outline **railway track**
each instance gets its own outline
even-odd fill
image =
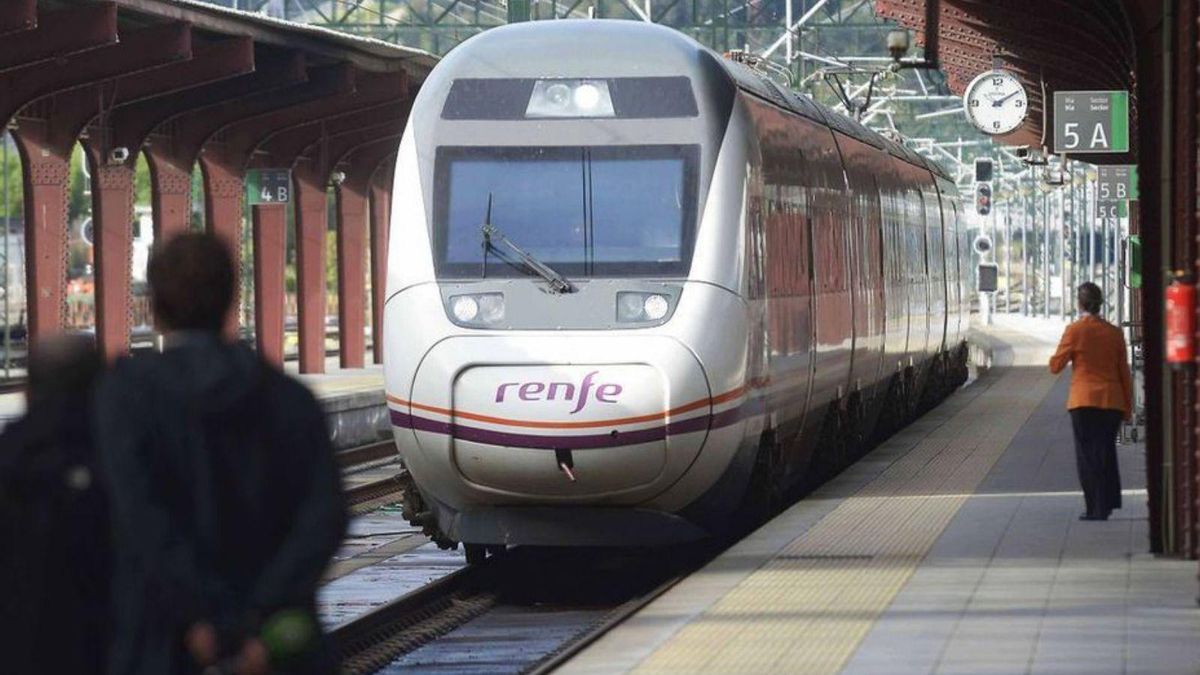
[[[338,452],[336,458],[346,484],[347,500],[355,513],[362,513],[383,505],[399,501],[408,473],[401,465],[391,439]]]
[[[698,547],[668,561],[643,551],[598,554],[593,551],[515,549],[479,564],[465,567],[342,625],[331,632],[345,673],[360,674],[417,670],[548,673],[648,604],[716,553],[714,546]]]

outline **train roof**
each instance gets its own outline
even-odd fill
[[[605,48],[605,70],[612,76],[664,76],[685,72],[699,80],[724,73],[735,87],[756,97],[940,175],[945,175],[940,167],[901,144],[895,143],[850,117],[836,112],[789,88],[779,86],[761,72],[722,56],[682,32],[660,25],[638,21],[567,19],[548,22],[525,22],[494,28],[474,36],[447,54],[430,78],[427,88],[448,87],[447,77],[508,77],[589,77],[596,73],[595,48]]]
[[[849,136],[917,166],[923,167],[940,177],[950,179],[941,165],[926,158],[902,143],[898,143],[870,129],[852,117],[834,111],[791,89],[779,86],[764,73],[732,60],[718,57],[724,68],[738,88],[755,96]]]

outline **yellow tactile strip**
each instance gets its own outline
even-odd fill
[[[921,560],[1048,392],[1054,380],[1042,366],[1005,369],[991,386],[951,419],[943,423],[874,480],[845,501],[650,655],[636,670],[644,673],[679,672],[751,673],[756,672],[831,673],[839,671],[869,629],[914,572]]]

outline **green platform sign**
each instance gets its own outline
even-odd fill
[[[1128,217],[1129,212],[1128,205],[1128,201],[1122,200],[1106,200],[1098,199],[1096,202],[1096,217],[1102,219],[1110,218],[1112,219]]]
[[[1098,197],[1102,200],[1120,200],[1135,201],[1139,199],[1137,166],[1133,165],[1099,165],[1097,169],[1098,180],[1097,185]]]
[[[1129,91],[1059,91],[1054,93],[1054,132],[1053,144],[1055,153],[1125,153],[1129,151]]]
[[[252,169],[247,172],[245,183],[247,202],[251,205],[286,203],[290,201],[291,177],[289,169]]]

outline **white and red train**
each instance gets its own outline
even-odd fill
[[[416,99],[396,164],[386,308],[385,374],[396,443],[416,487],[408,496],[409,515],[443,543],[464,542],[473,558],[493,545],[662,545],[704,537],[727,526],[736,515],[801,481],[817,461],[842,462],[866,438],[902,423],[965,379],[970,251],[955,187],[939,166],[663,26],[617,21],[552,21],[499,27],[466,41],[435,68]]]

